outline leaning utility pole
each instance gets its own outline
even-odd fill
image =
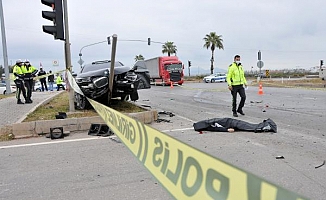
[[[9,91],[5,93],[8,94],[12,93],[11,92],[10,81],[9,73],[8,60],[7,48],[6,39],[5,31],[4,18],[3,11],[2,0],[0,0],[0,10],[1,26],[2,44],[3,50],[4,68],[5,72],[6,84],[6,91]]]
[[[69,36],[68,16],[67,1],[67,0],[63,0],[64,16],[65,35],[65,53],[66,69],[71,72],[72,72],[71,59],[70,43]],[[73,87],[72,89],[70,85],[69,87],[69,110],[70,112],[74,112],[75,111],[74,102],[74,92]],[[66,73],[68,73],[67,71]]]

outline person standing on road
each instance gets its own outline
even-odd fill
[[[65,90],[65,88],[63,84],[62,85],[63,81],[60,75],[58,73],[56,80],[57,87],[57,91],[59,91],[61,87],[63,90]]]
[[[40,77],[40,80],[42,92],[44,91],[44,88],[47,92],[48,90],[46,81],[46,77],[42,77],[41,79]],[[46,73],[43,69],[43,67],[40,67],[40,72],[39,70],[38,76],[42,76],[47,74]]]
[[[247,86],[247,82],[245,77],[243,68],[240,62],[240,56],[235,54],[234,61],[231,65],[229,65],[227,76],[227,79],[228,87],[231,92],[232,98],[232,109],[233,115],[234,117],[238,117],[238,113],[242,114],[240,115],[245,115],[243,111],[244,103],[245,105],[246,96],[244,86],[246,87]],[[238,92],[241,98],[238,108],[237,107],[237,94]]]
[[[27,99],[25,103],[31,103],[33,102],[31,98],[32,95],[33,85],[34,80],[33,79],[38,71],[35,67],[30,64],[29,60],[26,59],[23,66],[22,67],[22,71],[24,74],[24,80],[25,86],[27,91],[26,92]]]
[[[21,101],[20,97],[21,92],[22,93],[24,98],[25,98],[25,102],[27,101],[26,92],[23,80],[24,80],[24,75],[22,71],[22,64],[23,64],[21,60],[19,60],[21,59],[17,60],[15,66],[13,68],[13,74],[15,75],[15,79],[14,81],[16,85],[17,90],[16,92],[17,104],[25,104]]]
[[[54,73],[53,75],[51,69],[49,72],[50,75],[48,76],[49,90],[52,91],[53,91],[54,77]]]

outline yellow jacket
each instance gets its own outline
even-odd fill
[[[16,64],[13,68],[13,72],[16,78],[17,78],[17,75],[23,75],[24,73],[22,71],[22,67],[17,65]]]
[[[229,66],[227,76],[227,80],[228,86],[243,85],[243,84],[247,85],[247,83],[246,79],[244,75],[244,72],[243,68],[241,64],[238,65],[234,62]]]
[[[62,80],[60,76],[57,76],[56,81],[57,86],[58,84],[62,84],[63,81]]]

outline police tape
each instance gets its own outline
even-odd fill
[[[146,125],[119,112],[95,101],[91,99],[87,98],[96,111],[115,134],[128,148],[131,152],[147,169],[166,189],[175,199],[198,199],[253,200],[259,199],[266,200],[304,200],[305,198],[274,184],[262,179],[257,176],[252,174],[201,151],[170,136]],[[82,95],[84,94],[80,89],[69,71],[66,72],[68,80],[74,91]]]
[[[48,73],[44,75],[33,77],[33,80],[37,80],[43,78],[45,78],[51,75],[53,75],[64,72],[65,71],[67,70],[60,70],[52,73]],[[14,81],[16,79],[14,75],[13,76],[9,78],[9,80],[13,80]],[[3,79],[6,80],[8,79]]]
[[[60,70],[52,73],[48,73],[44,75],[34,77],[33,80],[36,80],[47,77],[51,75],[54,75],[65,71],[67,70]]]

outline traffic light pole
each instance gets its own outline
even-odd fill
[[[5,72],[6,82],[6,91],[9,91],[5,94],[9,94],[11,93],[10,80],[9,75],[8,58],[7,50],[6,39],[5,30],[4,21],[3,8],[2,4],[2,0],[0,0],[0,10],[1,26],[2,44],[3,50],[4,68]]]
[[[65,39],[65,53],[66,69],[72,72],[71,59],[70,43],[69,36],[68,16],[67,1],[69,0],[63,0],[64,17]],[[74,91],[69,85],[69,111],[71,112],[75,112],[74,101]]]

